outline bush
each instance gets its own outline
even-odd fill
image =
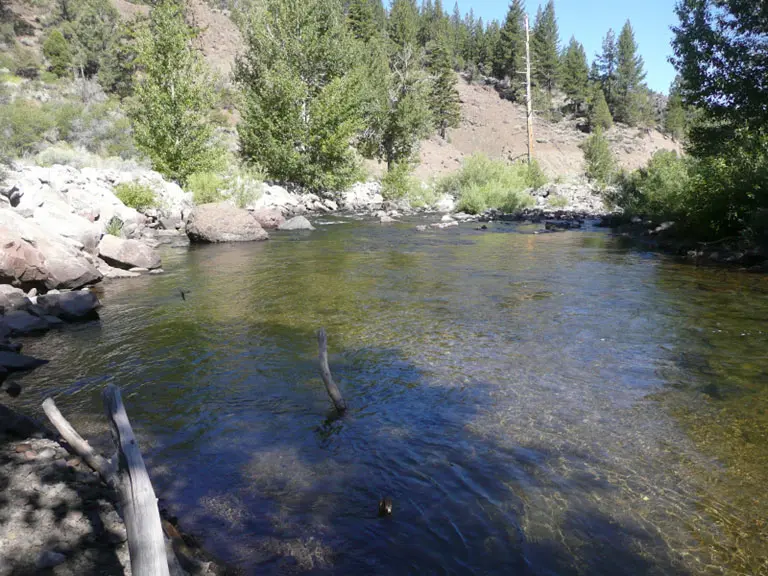
[[[122,236],[122,231],[124,224],[122,220],[116,216],[113,216],[109,221],[106,226],[105,230],[105,234],[120,237]]]
[[[552,208],[565,208],[568,204],[568,199],[560,195],[552,195],[547,198],[547,204]]]
[[[616,162],[610,149],[609,144],[602,133],[602,129],[598,127],[592,135],[583,143],[580,146],[584,152],[586,167],[586,173],[588,177],[603,185],[610,183],[614,178],[616,170]]]
[[[400,162],[392,166],[387,172],[381,180],[382,189],[381,192],[384,199],[393,201],[396,200],[406,199],[414,196],[420,186],[419,182],[412,176],[412,166],[407,162]]]
[[[43,45],[43,53],[49,64],[49,71],[59,77],[71,77],[72,57],[68,42],[60,30],[55,27],[48,36]]]
[[[189,176],[186,185],[186,190],[193,193],[195,205],[219,202],[223,200],[224,196],[223,192],[226,188],[226,181],[219,175],[212,172],[199,172]]]
[[[228,195],[239,208],[245,208],[253,203],[261,196],[263,184],[263,177],[259,170],[255,168],[242,166],[235,169],[226,179],[226,185],[228,189]]]
[[[141,211],[151,208],[157,205],[157,201],[155,193],[151,187],[134,182],[128,183],[121,183],[115,186],[115,195],[127,206],[135,209]]]
[[[19,156],[30,153],[36,150],[44,140],[46,135],[54,126],[54,120],[44,107],[38,102],[17,99],[10,103],[0,107],[0,146],[8,155]]]
[[[525,189],[543,185],[543,174],[537,165],[517,164],[510,164],[500,160],[492,160],[481,154],[476,154],[466,159],[461,169],[457,172],[441,178],[436,185],[436,189],[439,194],[450,194],[458,199],[457,209],[472,214],[480,213],[490,208],[497,208],[507,212],[514,212],[531,205],[534,201]]]

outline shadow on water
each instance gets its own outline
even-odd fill
[[[707,274],[694,281],[658,257],[628,252],[601,232],[519,235],[512,226],[493,228],[486,234],[463,230],[420,235],[406,228],[350,224],[319,231],[311,240],[285,235],[258,246],[205,248],[166,257],[167,275],[108,286],[101,324],[50,335],[29,347],[50,360],[26,392],[36,403],[53,390],[64,413],[90,438],[103,429],[99,393],[106,381],[120,385],[159,492],[186,526],[195,529],[214,552],[252,574],[683,574],[760,573],[765,544],[756,542],[747,511],[736,509],[718,452],[705,451],[674,410],[716,390],[727,401],[748,391],[745,381],[766,368],[762,336],[732,344],[729,350],[703,336],[713,318],[726,315],[734,326],[743,326],[745,311],[731,294],[691,292],[696,283],[715,284]],[[315,328],[328,328],[332,370],[351,409],[335,420],[317,371]],[[377,519],[377,501],[385,494],[395,499],[393,517]],[[756,301],[753,324],[768,310]],[[735,366],[754,352],[754,367]],[[750,534],[750,547],[740,548],[742,533]],[[178,295],[179,286],[191,290],[184,302]],[[753,498],[762,493],[751,483],[747,494]],[[739,374],[730,386],[723,374]]]

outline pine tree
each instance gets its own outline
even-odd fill
[[[363,42],[367,42],[377,34],[377,29],[374,12],[374,8],[370,0],[350,0],[347,11],[348,23],[355,37]]]
[[[616,162],[612,153],[608,142],[603,135],[602,129],[598,126],[595,132],[580,146],[584,152],[586,167],[586,175],[600,184],[608,184],[614,175],[616,170]]]
[[[670,135],[676,140],[681,141],[685,137],[687,125],[687,117],[683,102],[678,78],[671,86],[664,117],[664,128],[666,133]]]
[[[603,40],[602,49],[602,53],[597,57],[596,66],[604,96],[610,108],[613,109],[616,95],[616,90],[618,58],[617,49],[614,30],[610,29]]]
[[[460,120],[460,105],[459,96],[456,86],[457,78],[451,66],[450,55],[445,40],[437,39],[432,50],[430,66],[430,71],[433,76],[433,84],[430,97],[430,106],[434,123],[439,135],[445,140],[447,136],[446,132],[448,127],[458,127]]]
[[[589,81],[589,70],[586,53],[583,46],[573,37],[572,37],[562,59],[561,72],[561,81],[562,87],[567,96],[577,109],[586,101],[588,95]]]
[[[477,22],[475,18],[473,10],[471,8],[465,16],[463,23],[463,27],[466,31],[466,41],[464,45],[463,56],[465,62],[467,66],[476,65],[478,64],[478,37]]]
[[[63,34],[58,28],[54,28],[46,39],[43,45],[43,53],[49,64],[49,71],[59,77],[70,77],[72,73],[72,57],[69,44]]]
[[[494,75],[495,69],[496,55],[501,38],[500,23],[496,20],[492,20],[485,31],[479,36],[481,38],[478,49],[478,60],[481,68],[486,75]],[[479,20],[479,26],[482,27],[482,17]]]
[[[599,84],[592,86],[592,91],[588,103],[588,113],[587,117],[590,130],[594,131],[598,129],[607,130],[613,126],[613,120],[603,91]]]
[[[235,76],[243,91],[242,121],[238,127],[241,154],[247,162],[259,163],[273,179],[294,182],[314,190],[341,189],[352,183],[360,172],[350,144],[362,128],[367,84],[365,53],[346,25],[340,0],[268,0],[256,7],[244,27],[246,51],[236,63]]]
[[[136,32],[140,24],[138,20],[131,22],[122,22],[111,40],[108,48],[103,56],[97,79],[105,91],[123,98],[130,96],[133,92],[133,83],[134,75],[137,69]]]
[[[543,10],[539,12],[534,26],[532,44],[534,77],[538,86],[551,94],[556,85],[559,69],[559,41],[559,33],[553,0],[549,0]]]
[[[467,46],[470,41],[470,35],[459,10],[458,2],[455,2],[453,12],[450,20],[451,36],[451,43],[450,50],[453,56],[454,67],[458,70],[464,69],[468,62],[465,57]]]
[[[628,20],[622,29],[618,41],[616,54],[616,78],[614,98],[614,110],[613,114],[616,120],[634,126],[639,121],[642,103],[640,101],[645,75],[643,59],[637,52],[637,46],[631,25]]]
[[[388,27],[389,37],[394,45],[396,50],[402,50],[409,46],[416,47],[419,28],[419,14],[415,0],[394,0],[391,9],[388,21]]]
[[[215,104],[210,76],[202,56],[191,44],[198,31],[186,24],[182,4],[176,0],[162,0],[150,11],[150,24],[137,38],[138,62],[143,73],[135,91],[135,101],[129,110],[137,147],[151,159],[154,169],[183,184],[188,176],[196,172],[216,169],[220,164],[221,150],[213,144],[214,131],[208,115]]]
[[[524,8],[522,0],[512,0],[503,26],[500,31],[499,41],[495,48],[493,66],[493,75],[500,79],[508,77],[513,87],[519,87],[522,82],[521,72],[525,70],[524,62],[525,54]]]

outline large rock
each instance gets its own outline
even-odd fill
[[[215,203],[196,206],[189,216],[186,227],[186,232],[191,242],[206,243],[252,241],[268,240],[269,235],[247,210],[241,209],[227,203]]]
[[[435,204],[434,208],[439,212],[451,212],[455,209],[456,203],[453,197],[448,194],[444,194],[439,198]]]
[[[280,210],[282,214],[289,214],[294,213],[301,203],[300,197],[287,191],[285,188],[277,185],[265,185],[261,195],[250,208],[257,210],[263,208],[271,208]]]
[[[5,315],[2,321],[10,331],[11,336],[20,336],[37,333],[44,332],[50,328],[49,323],[44,319],[33,315],[24,311],[15,311]]]
[[[161,267],[161,260],[156,251],[145,244],[137,240],[126,240],[110,235],[105,235],[99,244],[98,248],[99,256],[111,266],[125,269],[138,268],[154,269]]]
[[[278,229],[283,231],[302,230],[316,230],[307,219],[303,216],[296,216],[281,224]]]
[[[285,218],[280,210],[273,208],[260,208],[253,211],[251,214],[265,230],[275,229],[285,222]]]
[[[343,193],[341,198],[343,209],[359,211],[361,210],[368,211],[374,211],[379,209],[382,205],[384,201],[381,191],[381,185],[377,182],[357,183]]]
[[[0,314],[16,310],[26,310],[29,304],[29,301],[22,290],[6,284],[2,284],[0,287]]]
[[[78,243],[50,232],[11,210],[0,210],[0,282],[10,283],[25,288],[77,288],[96,282],[102,278],[93,260]]]
[[[22,371],[31,370],[48,363],[48,361],[16,353],[0,350],[0,365],[9,372]]]
[[[81,291],[83,290],[64,293],[42,295],[37,297],[37,304],[44,312],[47,315],[53,316],[68,321],[75,321],[93,318],[96,316],[96,310],[100,307],[100,303],[96,295],[89,291]]]

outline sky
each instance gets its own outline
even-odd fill
[[[627,19],[631,21],[640,53],[644,59],[648,86],[655,91],[667,93],[676,73],[667,59],[673,53],[670,44],[672,37],[670,26],[678,22],[674,10],[675,0],[554,0],[562,44],[566,46],[572,35],[584,45],[590,63],[601,49],[602,40],[609,29],[613,28],[617,35]],[[463,15],[472,8],[476,17],[482,16],[485,23],[496,18],[502,23],[509,5],[509,0],[459,0],[459,8]],[[527,9],[532,20],[535,16],[540,0],[526,0]],[[449,13],[453,8],[453,0],[443,0],[444,7]]]

